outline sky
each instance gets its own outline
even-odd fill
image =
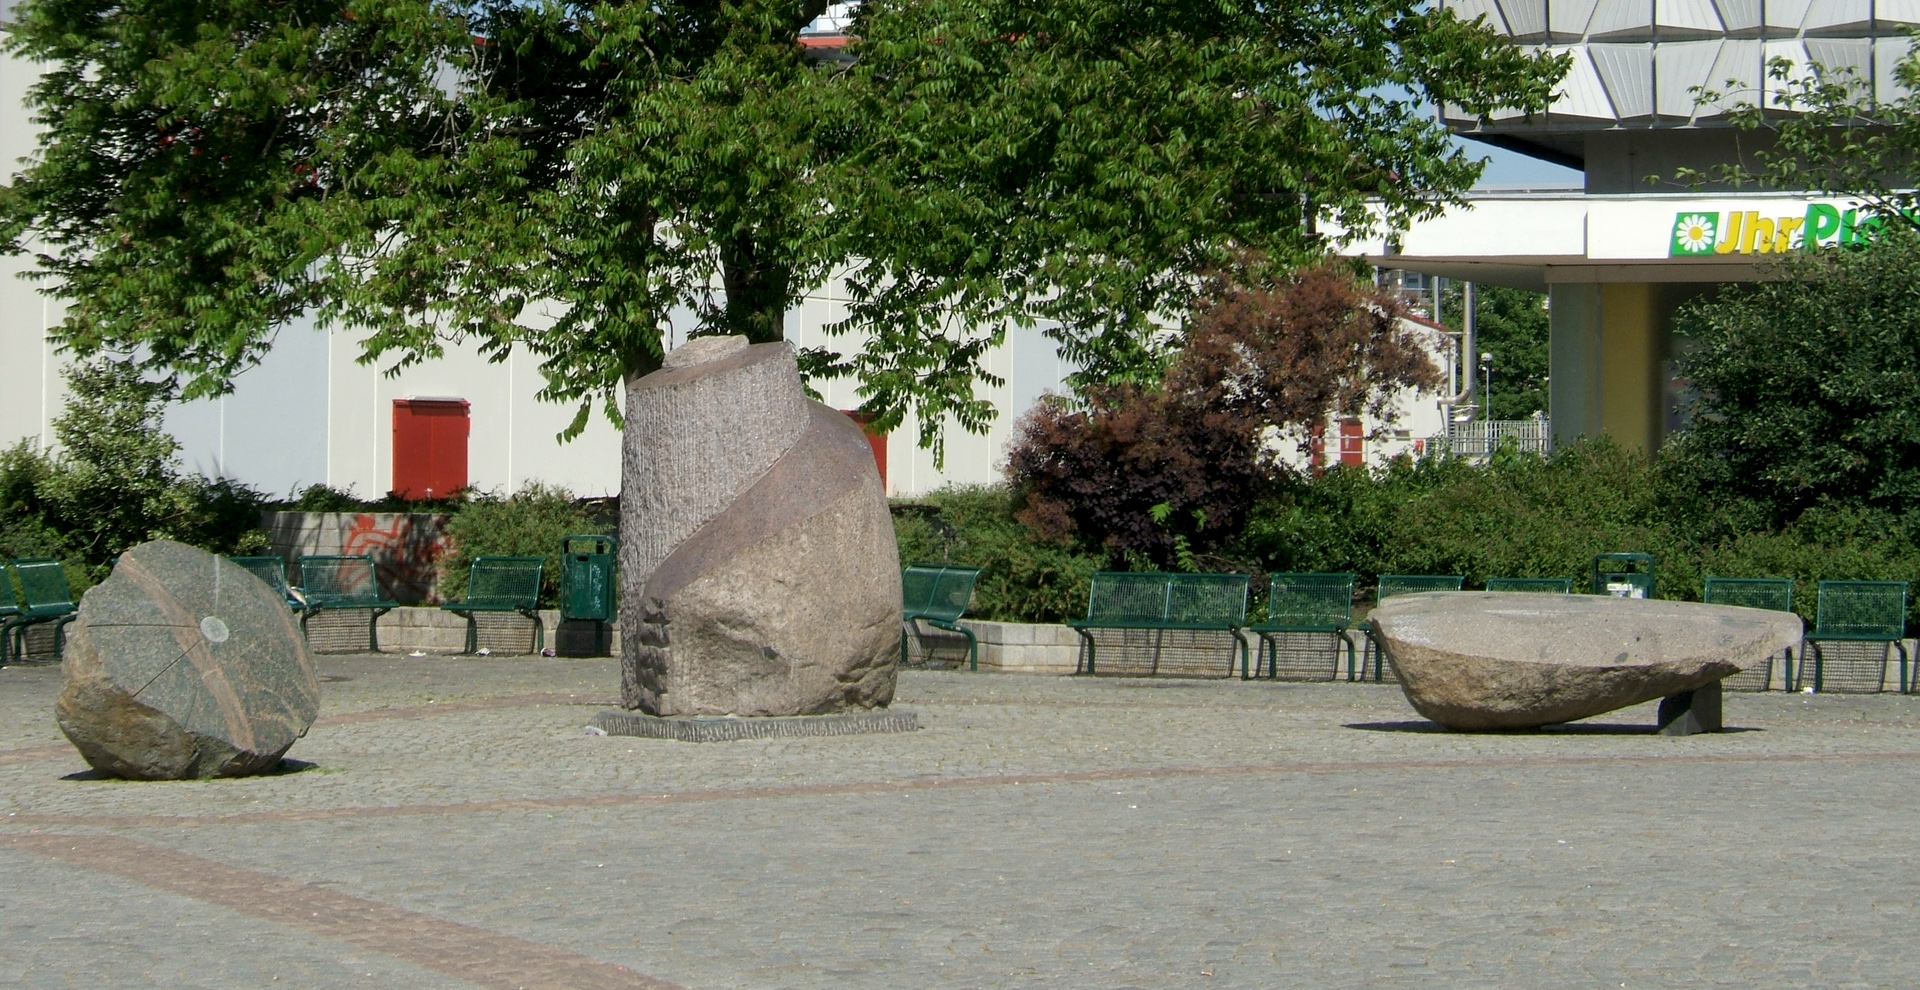
[[[1550,163],[1515,152],[1497,148],[1456,136],[1455,144],[1490,160],[1476,187],[1580,187],[1583,183],[1583,172]]]

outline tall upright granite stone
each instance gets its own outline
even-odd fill
[[[243,776],[273,768],[318,715],[319,685],[306,645],[282,597],[254,575],[227,560],[179,543],[155,540],[122,553],[109,579],[84,594],[62,661],[66,684],[56,706],[57,723],[91,766],[107,773],[136,780]]]
[[[750,345],[741,336],[697,339],[668,354],[662,368],[629,386],[622,507],[623,705],[654,715],[792,716],[885,706],[894,693],[901,603],[897,548],[883,488],[866,436],[848,416],[805,397],[791,346],[784,342]]]

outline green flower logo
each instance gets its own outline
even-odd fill
[[[1696,255],[1711,252],[1715,244],[1719,214],[1683,213],[1677,215],[1670,252],[1670,256]]]

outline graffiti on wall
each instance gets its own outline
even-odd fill
[[[272,551],[287,559],[290,574],[295,573],[301,555],[372,555],[383,593],[400,604],[436,604],[443,601],[437,588],[438,563],[447,551],[445,528],[449,515],[442,513],[359,513],[263,512],[262,526],[269,536]]]

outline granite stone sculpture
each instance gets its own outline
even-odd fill
[[[66,646],[64,688],[56,707],[57,723],[90,765],[107,773],[136,780],[245,776],[273,768],[318,715],[319,683],[303,638],[282,597],[254,575],[225,559],[176,542],[155,540],[121,554],[109,579],[85,593]]]
[[[884,491],[867,439],[850,417],[805,397],[792,347],[784,342],[750,345],[741,336],[696,339],[668,354],[662,368],[630,385],[627,396],[626,467],[622,497],[623,705],[656,716],[708,715],[779,716],[822,714],[887,705],[894,694],[902,595],[896,545]]]
[[[1802,623],[1793,613],[1697,603],[1575,595],[1455,592],[1396,596],[1382,603],[1369,618],[1412,706],[1427,718],[1454,729],[1477,730],[1533,727],[1576,720],[1654,699],[1676,699],[1662,708],[1667,721],[1694,710],[1691,724],[1701,729],[1718,729],[1717,682],[1800,642]],[[1689,693],[1707,689],[1697,700]]]

